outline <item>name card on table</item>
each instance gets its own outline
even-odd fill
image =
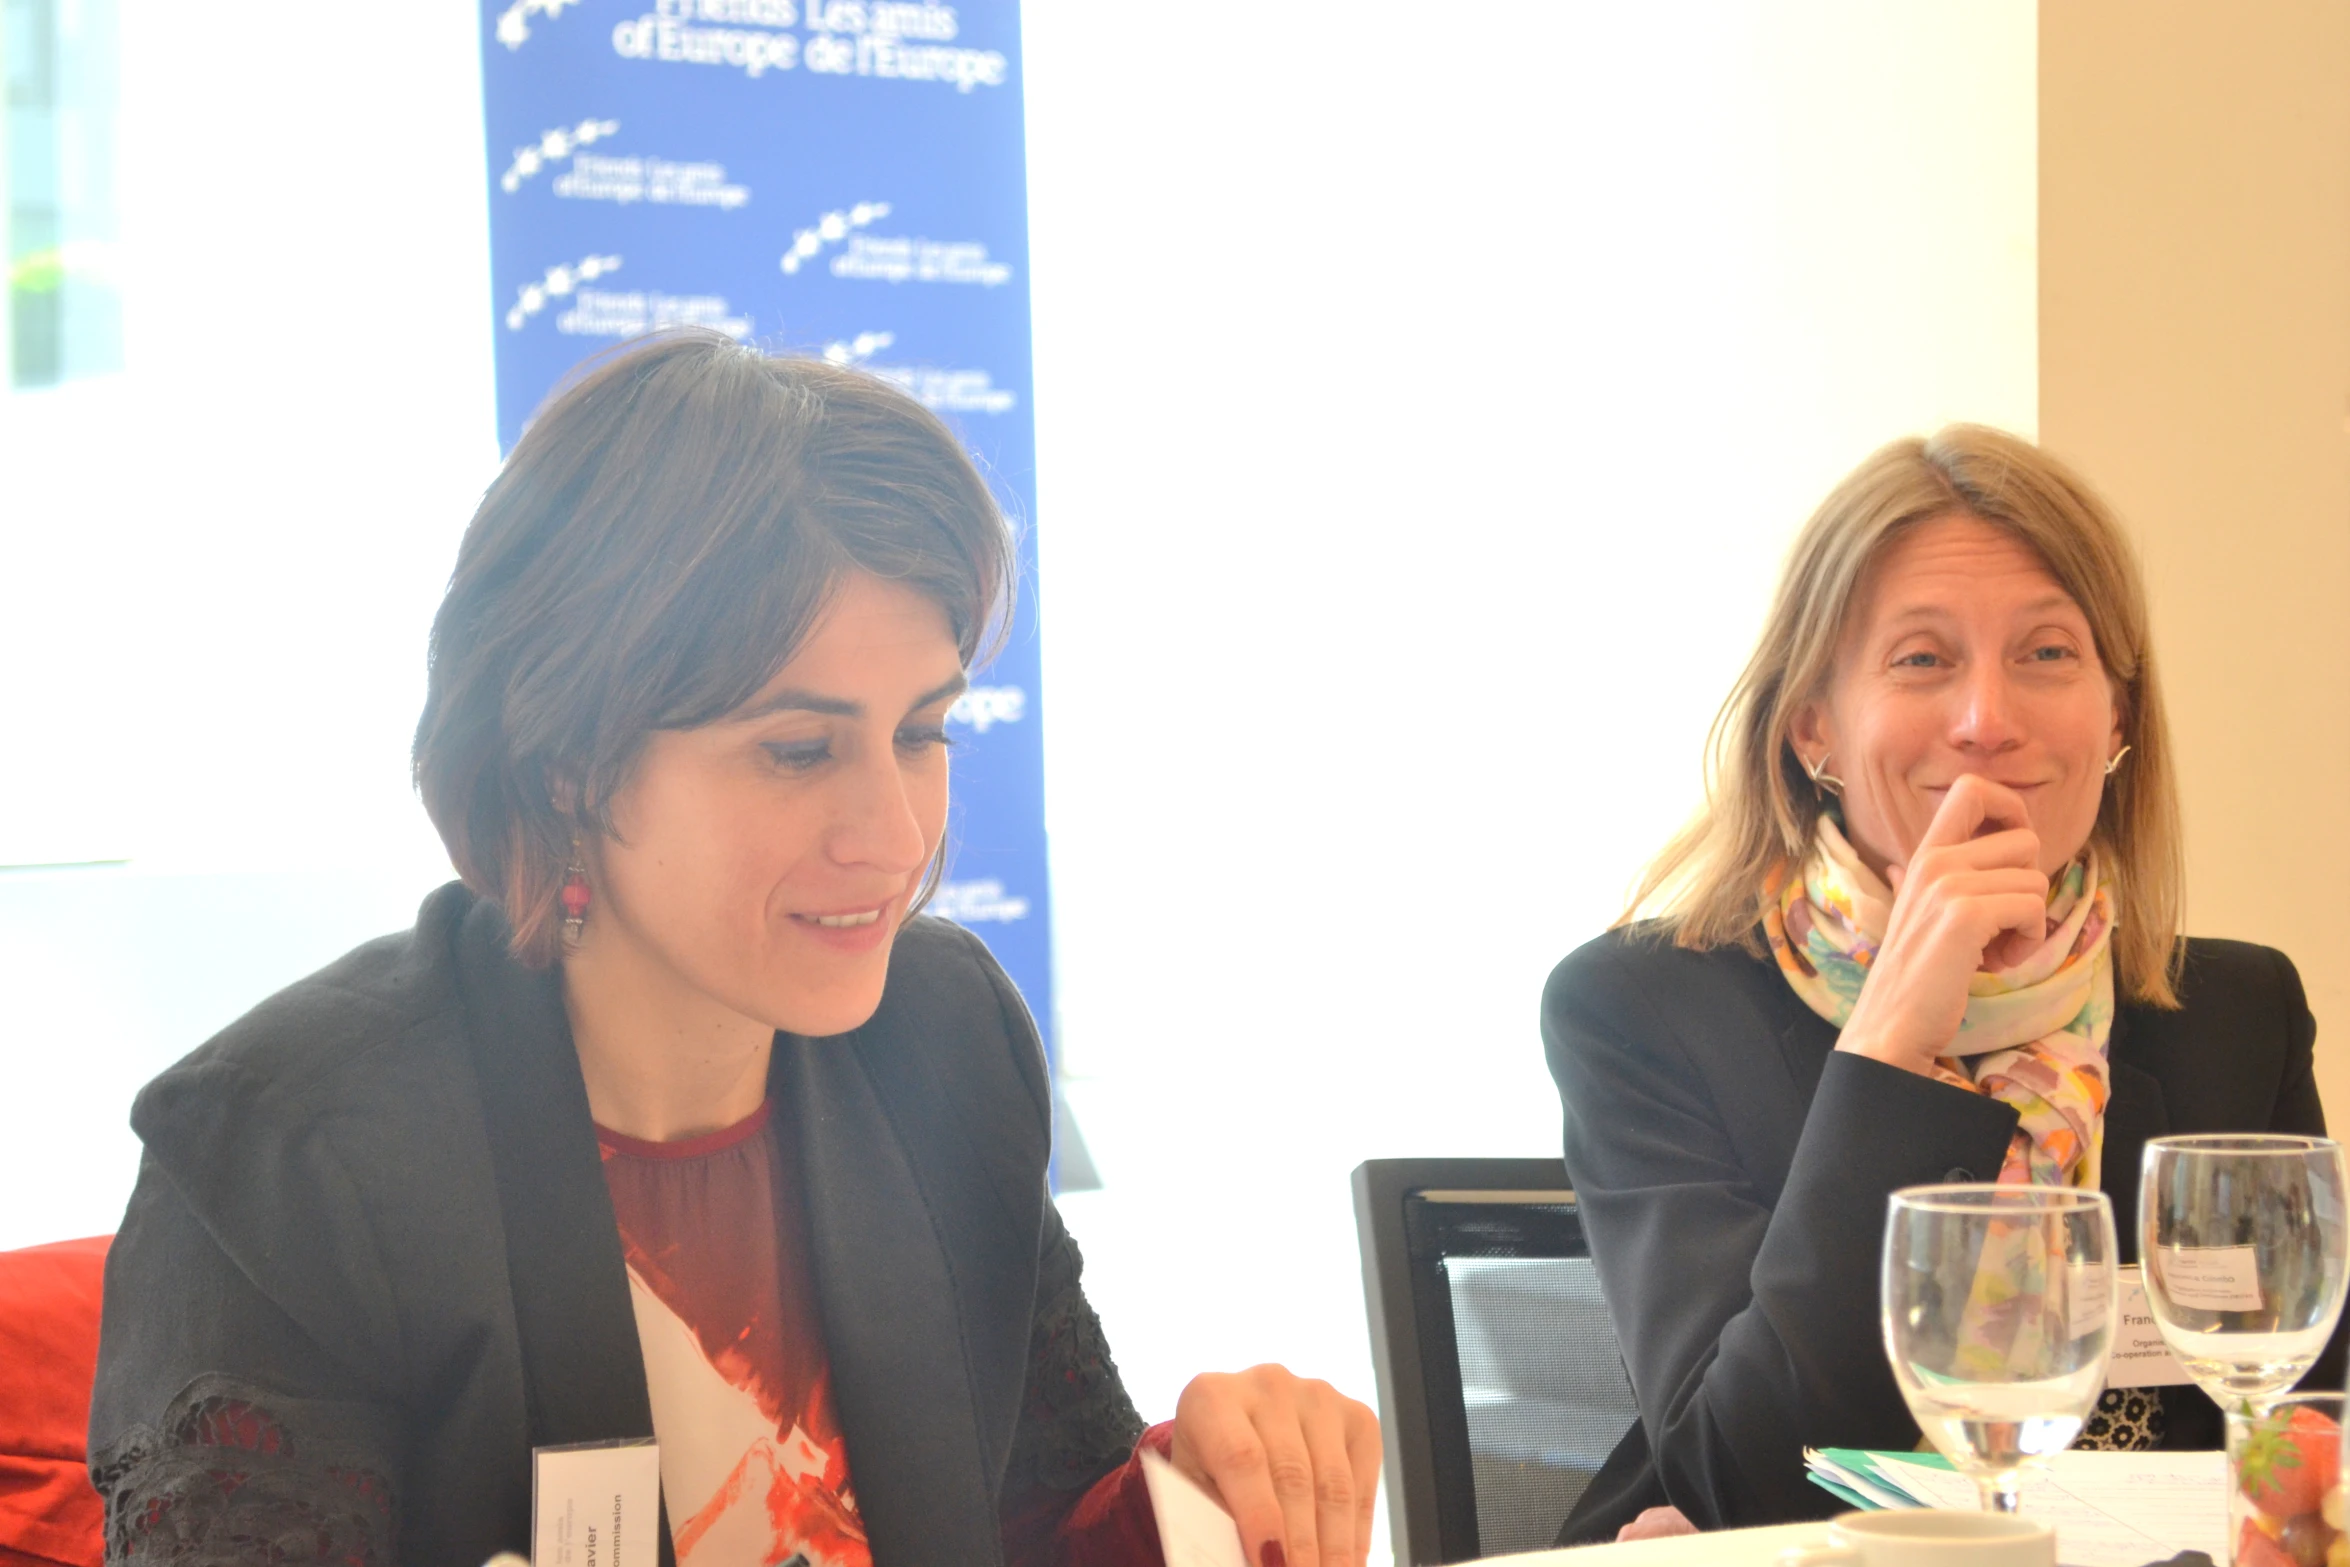
[[[2115,1268],[2118,1302],[2115,1338],[2109,1353],[2106,1386],[2114,1388],[2184,1385],[2192,1381],[2163,1340],[2150,1309],[2141,1269],[2137,1265]]]
[[[541,1447],[533,1450],[533,1567],[657,1567],[660,1495],[659,1447],[651,1438],[628,1441]]]

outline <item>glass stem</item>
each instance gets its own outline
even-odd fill
[[[2020,1506],[2020,1490],[2016,1477],[2011,1474],[1980,1480],[1979,1486],[1985,1511],[2004,1514],[2016,1514]]]

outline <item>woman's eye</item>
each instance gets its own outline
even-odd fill
[[[807,772],[829,760],[832,754],[829,740],[791,743],[770,743],[762,746],[776,765],[790,771]]]
[[[1899,656],[1893,661],[1896,668],[1932,668],[1939,662],[1938,655],[1929,651],[1920,650]]]
[[[904,750],[918,752],[935,748],[951,748],[957,743],[941,723],[934,725],[904,727],[898,732],[897,743]]]
[[[2059,644],[2051,644],[2034,649],[2029,656],[2033,661],[2046,663],[2065,660],[2075,656],[2072,648]]]

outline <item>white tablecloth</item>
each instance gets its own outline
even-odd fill
[[[1775,1567],[1780,1553],[1792,1546],[1826,1544],[1827,1534],[1825,1521],[1808,1522],[1526,1553],[1493,1559],[1513,1567]]]

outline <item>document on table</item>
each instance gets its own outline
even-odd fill
[[[2216,1452],[2124,1453],[2086,1451],[2058,1454],[2047,1474],[2027,1480],[2021,1495],[2021,1514],[2052,1524],[2062,1567],[2143,1567],[2187,1550],[2201,1550],[2218,1563],[2227,1560],[2227,1502],[2223,1455]],[[1934,1455],[1830,1450],[1805,1453],[1815,1481],[1847,1499],[1869,1507],[1923,1506],[1975,1510],[1980,1502],[1974,1483]]]
[[[1236,1524],[1215,1499],[1168,1462],[1146,1448],[1141,1455],[1143,1472],[1160,1534],[1165,1567],[1249,1567]]]

